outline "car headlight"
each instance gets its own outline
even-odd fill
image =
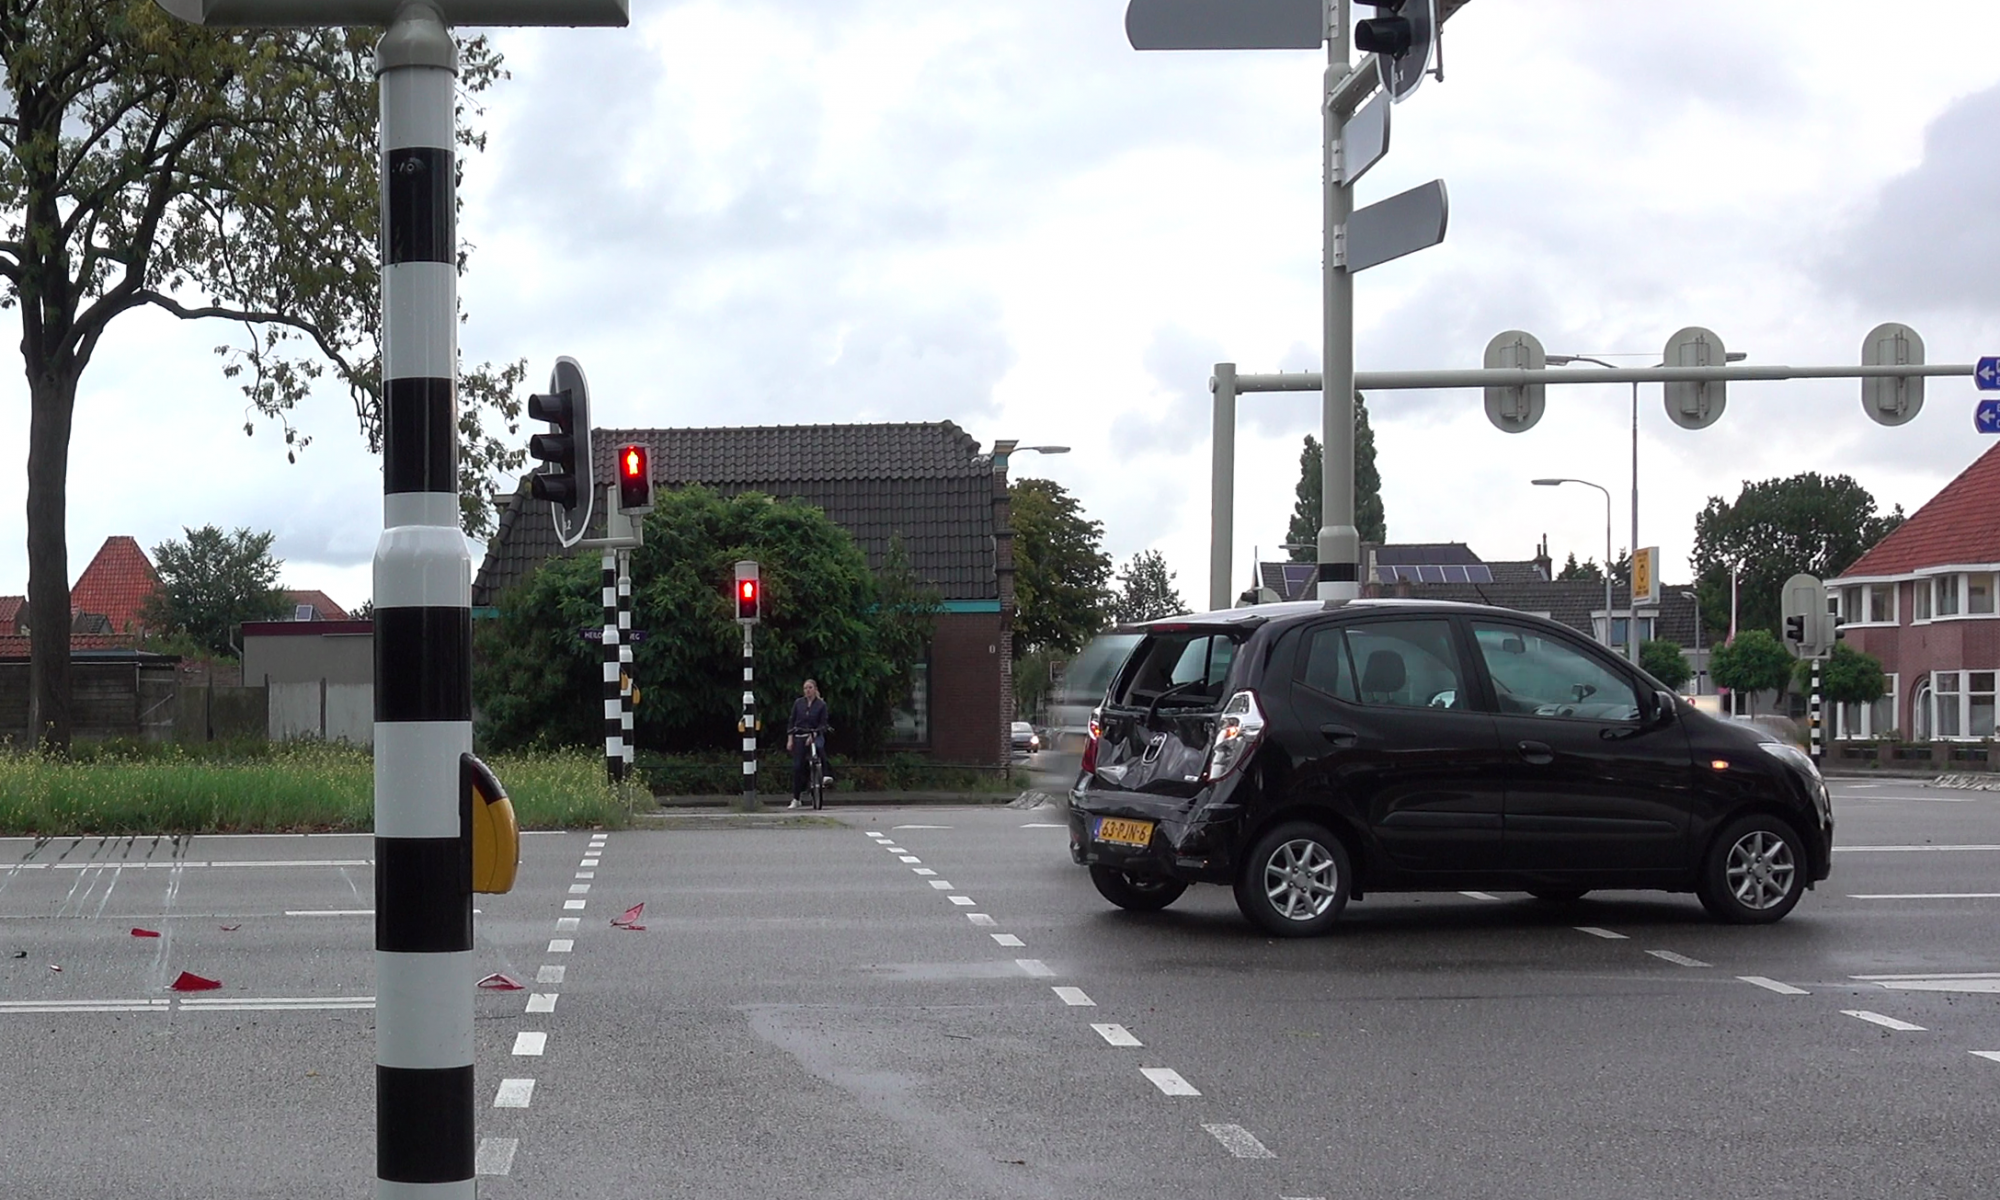
[[[1778,742],[1759,742],[1759,747],[1765,752],[1797,768],[1816,780],[1820,779],[1820,772],[1810,755],[1790,743]]]

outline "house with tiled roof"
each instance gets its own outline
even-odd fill
[[[290,619],[296,621],[341,622],[349,620],[349,613],[323,592],[315,589],[288,589],[284,593]]]
[[[136,647],[144,632],[143,610],[147,600],[158,587],[158,576],[146,554],[133,537],[118,535],[108,537],[71,588],[71,652],[126,650]],[[29,633],[33,618],[24,597],[0,597],[0,660],[27,662],[29,655]]]
[[[1917,741],[1989,739],[1996,735],[1996,675],[2000,675],[2000,519],[2000,444],[1980,456],[1930,500],[1837,577],[1827,581],[1847,644],[1880,660],[1889,684],[1888,694],[1871,706],[1841,706],[1834,719],[1835,737],[1862,738],[1898,734]]]
[[[944,602],[925,661],[917,664],[914,692],[898,719],[891,742],[949,762],[1004,765],[1010,756],[1009,725],[1013,715],[1012,676],[1013,564],[1007,509],[1007,461],[1014,442],[998,442],[991,453],[952,421],[917,423],[701,428],[596,429],[591,433],[598,479],[611,479],[611,456],[619,445],[645,444],[655,488],[702,484],[725,496],[754,492],[813,504],[851,533],[873,569],[887,562],[892,539],[900,539],[914,573],[938,590]],[[495,606],[501,593],[563,550],[555,536],[550,506],[531,497],[526,479],[506,505],[472,587],[475,612]]]

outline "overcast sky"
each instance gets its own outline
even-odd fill
[[[465,360],[527,359],[538,385],[560,353],[585,365],[598,424],[633,426],[955,420],[978,439],[1071,444],[1069,456],[1015,458],[1014,474],[1052,477],[1080,497],[1116,560],[1157,547],[1191,602],[1207,595],[1208,377],[1219,359],[1251,372],[1320,367],[1320,83],[1325,56],[1308,51],[1136,54],[1124,40],[1124,0],[633,0],[630,29],[501,32],[512,77],[489,94],[487,151],[465,163]],[[1441,176],[1452,198],[1447,241],[1357,277],[1359,368],[1476,367],[1491,335],[1519,327],[1561,351],[1649,365],[1676,329],[1703,324],[1756,363],[1848,364],[1878,321],[1915,325],[1935,363],[2000,352],[2000,155],[2000,5],[1980,0],[1890,6],[1853,0],[1473,0],[1447,27],[1444,74],[1395,110],[1392,153],[1359,186],[1363,204]],[[72,579],[108,535],[132,534],[148,549],[202,523],[274,530],[287,584],[364,600],[380,521],[379,464],[361,446],[346,397],[331,389],[296,418],[316,442],[290,467],[273,427],[245,438],[243,403],[212,351],[231,331],[140,312],[115,323],[81,385],[70,468],[69,537]],[[1629,544],[1630,391],[1616,386],[1550,388],[1547,416],[1525,435],[1496,432],[1473,391],[1370,395],[1390,539],[1467,542],[1486,559],[1526,559],[1546,532],[1556,559],[1603,554],[1604,502],[1587,488],[1534,489],[1531,477],[1576,474],[1612,488],[1616,547]],[[1669,424],[1657,384],[1640,390],[1640,544],[1662,546],[1667,581],[1684,581],[1695,515],[1712,494],[1733,498],[1742,482],[1810,470],[1852,474],[1883,504],[1915,509],[1990,444],[1973,430],[1970,380],[1931,380],[1920,418],[1891,430],[1862,416],[1857,382],[1733,384],[1720,422],[1696,433]],[[1286,531],[1302,435],[1318,429],[1317,395],[1245,397],[1238,438],[1237,587]],[[24,592],[26,393],[13,334],[1,378],[0,593]]]

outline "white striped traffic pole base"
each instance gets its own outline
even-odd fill
[[[603,607],[601,689],[605,757],[607,780],[615,785],[622,779],[624,762],[623,743],[622,700],[620,694],[620,631],[618,623],[617,558],[615,550],[606,549],[601,556],[601,598]]]

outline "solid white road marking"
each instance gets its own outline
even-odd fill
[[[2000,1062],[2000,1051],[1971,1051],[1970,1053],[1981,1058],[1996,1062]]]
[[[539,968],[536,979],[536,983],[563,983],[566,970],[565,966],[553,965],[544,965]]]
[[[1039,828],[1062,829],[1067,828],[1065,824],[1057,823],[1034,822],[1021,825],[1020,828]]]
[[[970,922],[978,926],[993,926],[998,923],[991,915],[983,913],[967,913],[967,917]]]
[[[1971,892],[1969,893],[1911,893],[1889,894],[1850,894],[1848,898],[1859,900],[1930,900],[1953,899],[1991,899],[2000,898],[2000,892]]]
[[[205,867],[227,868],[238,867],[296,868],[305,867],[372,867],[373,859],[313,859],[309,860],[187,860],[135,861],[115,860],[20,864],[17,869],[92,870],[122,870],[198,868]]]
[[[1203,1124],[1203,1128],[1213,1136],[1237,1158],[1264,1158],[1273,1159],[1277,1157],[1243,1126],[1231,1124]]]
[[[558,918],[556,927],[559,932],[570,932],[578,930],[580,923],[580,919],[571,917]]]
[[[1095,1006],[1095,1002],[1080,987],[1066,986],[1056,986],[1051,989],[1066,1005],[1074,1007],[1081,1006]]]
[[[0,1001],[0,1014],[9,1013],[39,1014],[73,1012],[97,1013],[124,1012],[166,1011],[171,1003],[167,999],[134,999],[130,1000],[22,1001]]]
[[[540,1056],[544,1054],[547,1037],[547,1032],[519,1031],[511,1053],[518,1056]]]
[[[1114,1023],[1094,1023],[1090,1026],[1110,1045],[1118,1047],[1140,1047],[1144,1044],[1122,1025]]]
[[[531,1078],[511,1078],[502,1080],[493,1106],[497,1108],[529,1108],[535,1084],[535,1080]]]
[[[351,997],[298,997],[246,998],[230,997],[208,998],[184,998],[178,1001],[181,1011],[308,1011],[373,1009],[374,996]]]
[[[574,939],[553,939],[548,943],[547,953],[569,953],[573,951]]]
[[[891,827],[897,830],[913,829],[924,830],[937,830],[950,829],[953,827],[946,825],[914,824],[904,824]]]
[[[559,994],[531,994],[527,1001],[525,1011],[529,1013],[548,1013],[554,1010]]]
[[[475,1174],[481,1176],[505,1176],[509,1174],[514,1156],[518,1147],[518,1139],[488,1137],[480,1139],[475,1158]]]
[[[947,898],[955,905],[962,906],[971,906],[976,903],[972,898],[961,895],[954,895]]]
[[[1016,964],[1027,974],[1032,977],[1052,977],[1057,973],[1040,959],[1017,959]]]
[[[1615,940],[1627,940],[1629,936],[1599,927],[1573,927],[1578,931],[1601,938]]]
[[[1156,1086],[1163,1094],[1171,1096],[1201,1096],[1200,1092],[1171,1068],[1155,1067],[1141,1068],[1142,1075]]]
[[[1834,846],[1833,853],[1908,852],[1957,852],[2000,851],[2000,844],[1950,844],[1946,845],[1932,844],[1910,845],[1883,844],[1873,845]]]
[[[1925,1031],[1924,1027],[1881,1014],[1865,1010],[1841,1010],[1843,1015],[1847,1015],[1897,1031]]]
[[[1988,973],[1972,974],[1938,974],[1922,976],[1883,976],[1855,977],[1888,989],[1901,990],[1979,994],[2000,994],[2000,975]]]
[[[1477,900],[1486,901],[1498,901],[1500,897],[1481,891],[1462,891],[1458,894]]]
[[[1645,953],[1668,962],[1687,967],[1705,968],[1712,965],[1668,950],[1648,949]]]
[[[951,890],[954,885],[947,880],[928,880],[930,887],[939,890]]]
[[[1739,980],[1779,994],[1788,995],[1805,995],[1810,993],[1806,990],[1762,976],[1738,976]]]
[[[285,910],[284,915],[288,917],[354,916],[367,915],[374,916],[374,909],[309,910]]]
[[[995,933],[990,935],[997,944],[1006,947],[1023,947],[1024,943],[1018,936],[1010,933]]]

